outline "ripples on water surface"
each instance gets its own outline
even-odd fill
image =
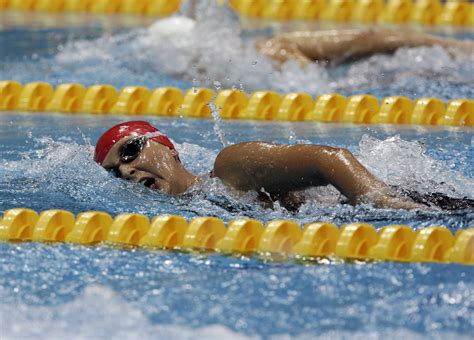
[[[355,337],[362,338],[439,336],[449,338],[467,338],[474,330],[474,270],[470,267],[451,265],[389,263],[304,265],[291,262],[270,264],[254,259],[158,252],[64,245],[0,244],[0,322],[4,338],[37,336],[52,338],[71,337],[169,338],[286,337]],[[15,46],[16,52],[1,50],[0,79],[10,78],[22,81],[44,80],[52,82],[110,83],[117,87],[133,84],[151,86],[173,85],[185,89],[191,86],[237,87],[250,91],[263,88],[284,91],[308,91],[314,94],[336,90],[344,93],[369,92],[379,96],[401,94],[411,97],[436,96],[443,98],[473,97],[473,64],[468,60],[451,56],[437,48],[403,49],[393,56],[379,56],[330,70],[314,65],[303,71],[290,62],[281,72],[273,71],[270,63],[252,50],[252,34],[245,31],[241,39],[237,21],[225,10],[210,6],[205,10],[199,9],[195,33],[209,38],[199,44],[192,36],[164,34],[159,22],[150,28],[115,30],[104,35],[102,29],[50,30],[12,29],[0,32],[3,46]],[[279,208],[272,211],[260,208],[252,194],[241,196],[228,190],[217,180],[206,179],[221,145],[211,121],[146,118],[173,138],[186,166],[207,180],[189,196],[174,198],[111,177],[91,160],[93,144],[105,129],[127,117],[98,117],[75,115],[2,115],[0,121],[0,210],[23,206],[41,211],[54,207],[73,211],[104,210],[111,213],[138,212],[151,216],[166,213],[180,214],[188,218],[201,215],[216,215],[227,221],[240,215],[266,220],[283,218],[305,223],[317,220],[332,221],[339,224],[351,221],[368,221],[378,227],[392,223],[405,223],[418,228],[436,224],[446,225],[453,231],[473,225],[473,212],[412,212],[339,205],[337,192],[330,189],[309,190],[306,194],[310,199],[296,215]],[[288,143],[317,143],[347,147],[378,177],[394,185],[402,185],[422,192],[439,191],[458,197],[474,197],[472,130],[455,128],[391,127],[245,122],[221,122],[220,131],[226,143],[254,140]],[[22,39],[33,43],[21,45]]]

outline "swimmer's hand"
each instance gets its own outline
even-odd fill
[[[422,207],[416,204],[391,195],[389,186],[376,178],[346,149],[319,145],[285,145],[257,142],[247,142],[233,145],[222,150],[217,157],[214,166],[214,174],[227,184],[238,190],[247,191],[253,190],[259,192],[263,190],[274,196],[280,196],[292,191],[318,186],[332,185],[348,198],[349,202],[354,205],[361,203],[371,203],[379,207],[414,209]]]
[[[417,209],[421,209],[426,210],[428,207],[425,205],[420,204],[413,201],[409,198],[398,197],[393,194],[388,187],[378,190],[370,191],[366,194],[360,197],[358,203],[370,203],[379,208],[403,209],[410,210]]]

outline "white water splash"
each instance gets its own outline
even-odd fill
[[[223,88],[236,88],[251,91],[266,89],[283,92],[302,91],[318,94],[329,91],[327,71],[315,63],[303,69],[295,62],[287,62],[279,71],[275,66],[274,61],[257,53],[253,39],[243,39],[240,24],[234,12],[225,6],[219,6],[213,1],[205,0],[198,3],[195,22],[183,16],[166,18],[159,20],[148,28],[111,36],[105,36],[92,41],[78,41],[70,43],[62,48],[55,58],[58,65],[63,68],[94,67],[93,63],[108,63],[108,67],[127,68],[148,73],[161,73],[192,81],[194,86],[211,87],[218,81]]]
[[[153,325],[141,311],[122,299],[111,289],[106,287],[94,285],[87,287],[81,295],[73,301],[63,305],[53,306],[33,306],[17,304],[13,305],[0,304],[0,325],[2,325],[2,339],[37,338],[60,339],[104,339],[108,338],[127,339],[193,339],[197,338],[216,339],[253,339],[242,334],[235,332],[224,326],[218,325],[212,325],[200,328],[192,328],[182,325]]]
[[[259,339],[260,336],[248,336],[237,332],[219,324],[192,328],[186,325],[166,324],[152,324],[145,314],[129,302],[124,300],[110,288],[98,285],[89,285],[75,300],[56,306],[35,306],[24,304],[0,304],[0,325],[2,325],[2,339],[7,340],[34,338],[61,339],[107,339],[111,338],[122,339],[216,339]],[[397,339],[401,338],[418,339],[425,339],[423,335],[408,329],[369,329],[362,331],[351,332],[336,330],[317,334],[309,333],[272,335],[268,338],[277,340],[298,339],[344,339],[348,338],[359,339]],[[441,330],[433,333],[442,338],[470,339],[465,335]]]
[[[474,56],[451,53],[439,46],[432,47],[400,48],[392,55],[377,54],[363,60],[354,63],[350,65],[346,74],[335,81],[333,85],[335,90],[363,92],[374,87],[384,86],[388,95],[401,94],[414,98],[428,96],[448,97],[452,96],[452,85],[448,83],[467,84],[474,82]],[[458,97],[464,96],[462,93],[458,93]]]
[[[449,168],[444,162],[434,159],[427,155],[425,146],[421,143],[417,141],[407,141],[397,136],[390,137],[384,140],[380,140],[364,134],[359,144],[359,150],[356,155],[360,162],[379,178],[389,184],[399,186],[416,190],[423,193],[435,192],[439,192],[456,197],[461,196],[474,197],[474,180],[463,175],[457,171]]]

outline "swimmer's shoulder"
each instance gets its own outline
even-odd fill
[[[260,164],[285,160],[290,155],[302,155],[310,153],[316,154],[322,152],[331,152],[339,150],[341,149],[325,145],[311,144],[280,144],[267,142],[253,141],[248,142],[243,142],[231,145],[224,148],[220,151],[215,160],[214,165],[215,170],[222,166],[227,166],[236,163],[242,164],[242,162],[249,164]]]
[[[234,162],[244,153],[254,150],[258,147],[259,142],[242,142],[238,143],[224,147],[218,154],[215,159],[214,163],[213,172],[212,170],[213,178],[216,174],[220,173],[223,168],[226,168],[231,165],[229,164]]]
[[[212,173],[212,177],[216,177],[233,187],[239,190],[247,191],[253,189],[253,185],[249,185],[250,178],[254,176],[257,168],[260,169],[264,159],[269,159],[266,155],[265,148],[273,148],[276,144],[261,142],[243,142],[228,146],[221,150],[215,159]]]
[[[215,160],[214,165],[214,169],[224,166],[229,165],[243,161],[250,161],[263,155],[270,152],[285,146],[286,145],[266,142],[252,141],[247,142],[242,142],[231,145],[224,148],[220,151]]]
[[[266,146],[266,147],[270,146],[274,146],[283,145],[274,143],[257,141],[247,141],[245,142],[241,142],[224,147],[220,152],[220,153],[224,152],[235,151],[241,149],[247,149],[258,148]]]
[[[218,154],[215,161],[215,165],[229,160],[231,158],[238,157],[239,155],[257,152],[259,152],[262,148],[276,146],[277,144],[263,142],[251,141],[249,142],[242,142],[238,143],[228,146],[224,147]]]

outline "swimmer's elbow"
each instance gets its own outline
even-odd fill
[[[343,148],[339,147],[337,148],[336,148],[338,152],[344,155],[353,155],[351,151],[350,152],[347,148]]]
[[[347,159],[354,158],[354,156],[352,153],[352,152],[345,148],[335,147],[337,148],[332,148],[335,155],[339,157],[337,158],[343,159]]]

